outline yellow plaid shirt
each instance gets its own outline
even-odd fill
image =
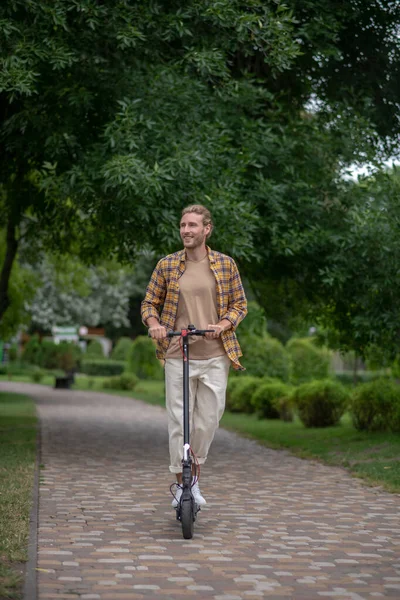
[[[247,302],[244,290],[236,264],[232,258],[207,247],[210,267],[216,279],[217,301],[217,312],[219,320],[226,319],[231,322],[232,328],[222,333],[221,338],[226,352],[232,363],[233,368],[237,370],[244,370],[238,359],[242,354],[235,332],[237,326],[247,314]],[[149,317],[156,317],[168,331],[174,330],[179,298],[179,279],[185,270],[186,253],[184,249],[165,257],[158,262],[154,270],[141,305],[141,313],[143,322],[145,325]],[[159,359],[164,359],[171,339],[167,338],[162,340],[157,340],[156,354]]]

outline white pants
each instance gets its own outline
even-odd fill
[[[189,360],[189,407],[190,445],[200,465],[205,462],[211,444],[225,408],[225,397],[230,361],[226,354],[219,357],[202,360]],[[182,472],[183,438],[183,370],[182,359],[166,359],[165,364],[166,398],[166,405],[168,416],[169,447],[170,453],[170,470],[173,474]]]

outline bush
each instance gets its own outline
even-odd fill
[[[39,364],[40,345],[40,340],[38,335],[32,335],[26,344],[23,351],[22,358],[24,362],[32,364]]]
[[[112,350],[111,357],[113,360],[126,361],[128,360],[129,352],[132,344],[132,340],[128,337],[120,337],[116,345]]]
[[[286,349],[290,356],[291,360],[291,381],[296,385],[316,379],[324,379],[329,376],[330,364],[330,358],[329,351],[315,346],[311,339],[297,338],[293,338],[286,344]]]
[[[349,400],[349,394],[346,388],[339,383],[326,379],[302,384],[293,392],[293,398],[300,418],[303,424],[307,427],[325,427],[337,424],[345,411]]]
[[[162,380],[164,379],[163,369],[155,354],[155,344],[148,336],[138,336],[134,341],[131,346],[128,358],[128,371],[134,374],[141,379]]]
[[[231,372],[228,379],[226,393],[226,401],[225,406],[226,410],[227,410],[231,411],[232,395],[233,391],[237,385],[238,385],[241,380],[236,374],[236,372]]]
[[[370,432],[375,431],[387,431],[400,432],[400,386],[393,381],[386,379],[379,379],[371,382],[362,384],[355,388],[351,397],[350,410],[352,417],[353,424],[356,429]]]
[[[63,342],[56,344],[49,340],[44,340],[40,343],[38,335],[33,335],[26,345],[23,354],[23,360],[33,365],[37,365],[44,369],[61,369],[66,372],[75,370],[79,364],[81,353],[79,346],[71,342]]]
[[[102,344],[97,340],[92,340],[87,346],[86,351],[86,355],[87,359],[100,359],[105,358],[105,357]]]
[[[377,380],[385,377],[378,373],[369,371],[358,370],[355,378],[353,372],[349,371],[336,372],[334,376],[336,380],[347,386],[354,386],[360,383],[365,383]],[[389,375],[386,377],[389,379]],[[353,380],[356,379],[356,382]]]
[[[21,362],[22,361],[16,361],[11,363],[7,363],[0,365],[0,375],[23,376],[29,375],[37,368],[33,365]]]
[[[274,382],[268,381],[258,387],[251,398],[251,402],[259,418],[276,419],[284,415],[288,412],[287,403],[281,405],[280,400],[289,396],[291,389],[289,386],[279,381]]]
[[[45,371],[39,368],[35,368],[31,373],[30,376],[33,382],[38,383],[41,381],[45,374]]]
[[[249,375],[260,377],[268,376],[277,378],[283,381],[288,381],[290,369],[290,359],[284,347],[280,341],[266,334],[260,335],[251,334],[240,337],[240,342],[243,352],[243,359],[241,359],[242,365],[246,368]]]
[[[232,412],[241,412],[250,414],[254,412],[254,408],[251,402],[251,398],[254,392],[263,380],[261,378],[250,376],[243,376],[240,378],[231,380],[236,382],[231,385],[228,396],[229,396],[229,401],[227,404],[226,408]]]
[[[129,374],[125,373],[118,376],[114,376],[107,379],[103,382],[103,388],[106,389],[122,390],[129,391],[133,390],[136,386],[139,380],[134,374]]]
[[[99,359],[97,360],[82,360],[80,370],[81,373],[92,376],[108,376],[119,375],[123,373],[126,365],[125,362],[108,359]]]

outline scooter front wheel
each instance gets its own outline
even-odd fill
[[[192,539],[193,535],[194,527],[194,502],[192,498],[187,498],[189,499],[182,500],[180,509],[181,515],[182,533],[184,539]]]

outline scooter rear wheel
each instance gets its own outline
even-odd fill
[[[193,535],[194,527],[194,503],[192,498],[181,501],[181,515],[182,533],[184,539],[192,539]]]

